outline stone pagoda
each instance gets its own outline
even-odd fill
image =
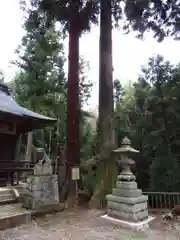
[[[121,166],[122,171],[120,173],[117,177],[116,188],[112,189],[112,194],[106,196],[107,202],[107,217],[115,219],[119,221],[121,220],[130,223],[136,223],[148,220],[148,196],[142,195],[142,190],[138,189],[136,181],[136,177],[134,175],[131,171],[131,166],[135,162],[128,157],[134,153],[140,152],[131,147],[131,143],[129,139],[125,137],[122,142],[122,146],[119,148],[113,151],[118,157],[118,155],[122,156],[118,162]]]

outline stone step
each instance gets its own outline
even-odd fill
[[[36,217],[46,214],[46,213],[59,212],[63,210],[64,210],[64,204],[58,204],[55,206],[51,206],[47,207],[47,206],[43,209],[36,210],[34,211],[23,208],[21,203],[17,203],[11,204],[13,203],[9,204],[6,204],[2,206],[0,204],[0,230],[1,230],[18,226],[24,224],[22,225],[26,224]]]
[[[0,205],[2,205],[8,203],[15,202],[17,201],[17,197],[13,189],[9,188],[0,188]]]
[[[6,194],[4,195],[0,195],[0,202],[8,200],[15,200],[16,198],[14,194]]]
[[[8,228],[15,227],[19,225],[29,223],[27,222],[31,221],[31,212],[26,210],[22,208],[20,204],[7,204],[3,206],[0,206],[0,230],[2,230]]]
[[[0,188],[0,196],[10,194],[14,194],[14,193],[13,189],[7,188]]]

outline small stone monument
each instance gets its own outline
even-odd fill
[[[122,142],[122,146],[119,148],[113,151],[116,155],[121,155],[121,160],[118,161],[122,168],[122,170],[117,177],[116,188],[112,189],[112,194],[106,196],[107,202],[107,215],[103,216],[103,217],[116,222],[123,226],[135,228],[143,228],[148,226],[148,222],[153,219],[148,216],[148,196],[142,195],[142,190],[138,189],[136,181],[136,177],[134,175],[131,171],[131,165],[134,164],[134,161],[128,157],[130,154],[139,152],[131,147],[131,144],[129,138],[125,137]]]
[[[34,168],[34,171],[32,175],[28,177],[27,182],[27,188],[25,194],[23,198],[23,207],[33,210],[38,211],[42,210],[46,211],[46,207],[49,212],[48,208],[52,208],[52,211],[59,203],[58,181],[58,176],[53,174],[51,161],[44,150],[45,149],[38,149],[39,153],[40,156],[41,154],[41,158],[37,163]]]

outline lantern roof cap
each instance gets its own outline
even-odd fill
[[[138,153],[139,151],[131,147],[131,142],[126,136],[122,141],[121,147],[120,147],[115,150],[112,151],[115,153]]]

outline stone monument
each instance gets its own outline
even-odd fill
[[[126,136],[122,142],[122,146],[119,148],[113,151],[116,155],[121,155],[121,159],[117,161],[121,166],[122,170],[117,177],[116,188],[112,189],[112,194],[106,196],[107,204],[107,215],[103,216],[103,217],[121,224],[122,225],[128,227],[136,228],[140,228],[147,227],[149,221],[153,219],[148,216],[148,196],[142,195],[142,190],[138,189],[136,181],[136,177],[134,175],[131,170],[131,166],[135,162],[129,158],[129,154],[136,153],[140,152],[136,150],[131,147],[130,141]]]
[[[59,204],[58,179],[58,176],[53,174],[51,161],[44,150],[45,149],[38,149],[39,152],[42,157],[37,163],[34,168],[34,170],[33,174],[28,177],[27,182],[26,190],[23,199],[23,207],[33,210],[38,211],[44,210],[50,208],[55,209],[53,208]]]

